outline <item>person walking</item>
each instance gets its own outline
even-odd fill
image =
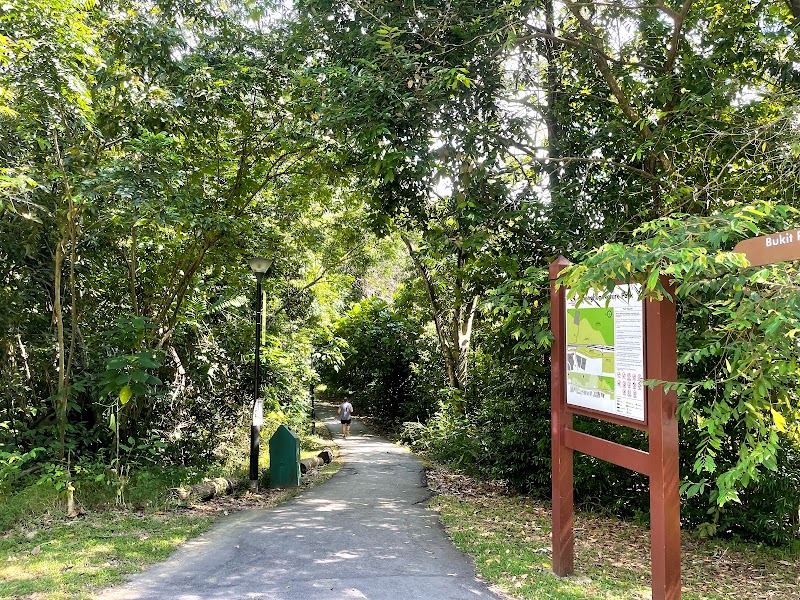
[[[350,427],[353,411],[353,405],[348,401],[346,400],[339,405],[337,412],[340,416],[342,427],[342,433],[344,438],[348,438],[350,431]]]

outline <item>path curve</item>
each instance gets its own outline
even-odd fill
[[[424,484],[424,467],[412,453],[374,434],[355,417],[349,439],[343,440],[333,406],[318,405],[318,413],[335,435],[342,450],[344,465],[330,480],[274,508],[248,510],[225,517],[207,532],[180,547],[169,559],[98,595],[101,600],[341,600],[358,599],[381,600],[441,600],[500,599],[476,576],[474,566],[467,557],[453,546],[439,523],[437,514],[425,507],[430,494]]]

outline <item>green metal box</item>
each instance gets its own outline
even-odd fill
[[[300,485],[300,441],[298,436],[285,425],[280,425],[269,441],[270,463],[270,488],[296,487]]]

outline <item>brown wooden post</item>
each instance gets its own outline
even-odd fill
[[[681,566],[679,477],[678,453],[677,398],[676,390],[665,392],[662,385],[648,391],[649,423],[651,543],[652,600],[678,600],[681,596]],[[664,301],[647,301],[645,305],[646,378],[666,381],[677,381],[676,317],[675,303],[665,299]],[[663,277],[661,282],[675,300],[674,290]]]
[[[565,287],[556,290],[555,283],[561,272],[571,264],[565,257],[561,256],[550,265],[549,271],[551,290],[551,329],[554,339],[551,351],[551,401],[552,419],[551,423],[552,473],[552,554],[553,570],[558,577],[568,575],[574,572],[574,543],[573,450],[565,445],[565,430],[572,429],[572,414],[566,410],[566,340]]]

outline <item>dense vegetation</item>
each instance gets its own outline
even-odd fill
[[[674,279],[679,313],[679,391],[685,524],[708,534],[738,534],[778,543],[798,537],[800,454],[797,269],[794,263],[752,269],[731,249],[742,238],[795,228],[800,207],[800,71],[797,42],[800,8],[796,2],[609,2],[301,0],[286,8],[263,0],[227,3],[201,0],[10,0],[0,13],[0,498],[32,482],[70,490],[82,479],[101,479],[112,487],[149,464],[241,468],[252,399],[253,278],[245,263],[251,255],[272,256],[277,263],[264,284],[263,392],[270,422],[305,427],[309,383],[320,381],[396,429],[417,448],[486,477],[503,479],[532,494],[549,494],[549,262],[562,253],[576,264],[567,279],[575,289],[637,279],[657,296],[659,273]],[[631,516],[647,512],[643,479],[585,456],[575,466],[579,501]],[[586,420],[581,428],[634,445],[645,443],[641,434]]]

